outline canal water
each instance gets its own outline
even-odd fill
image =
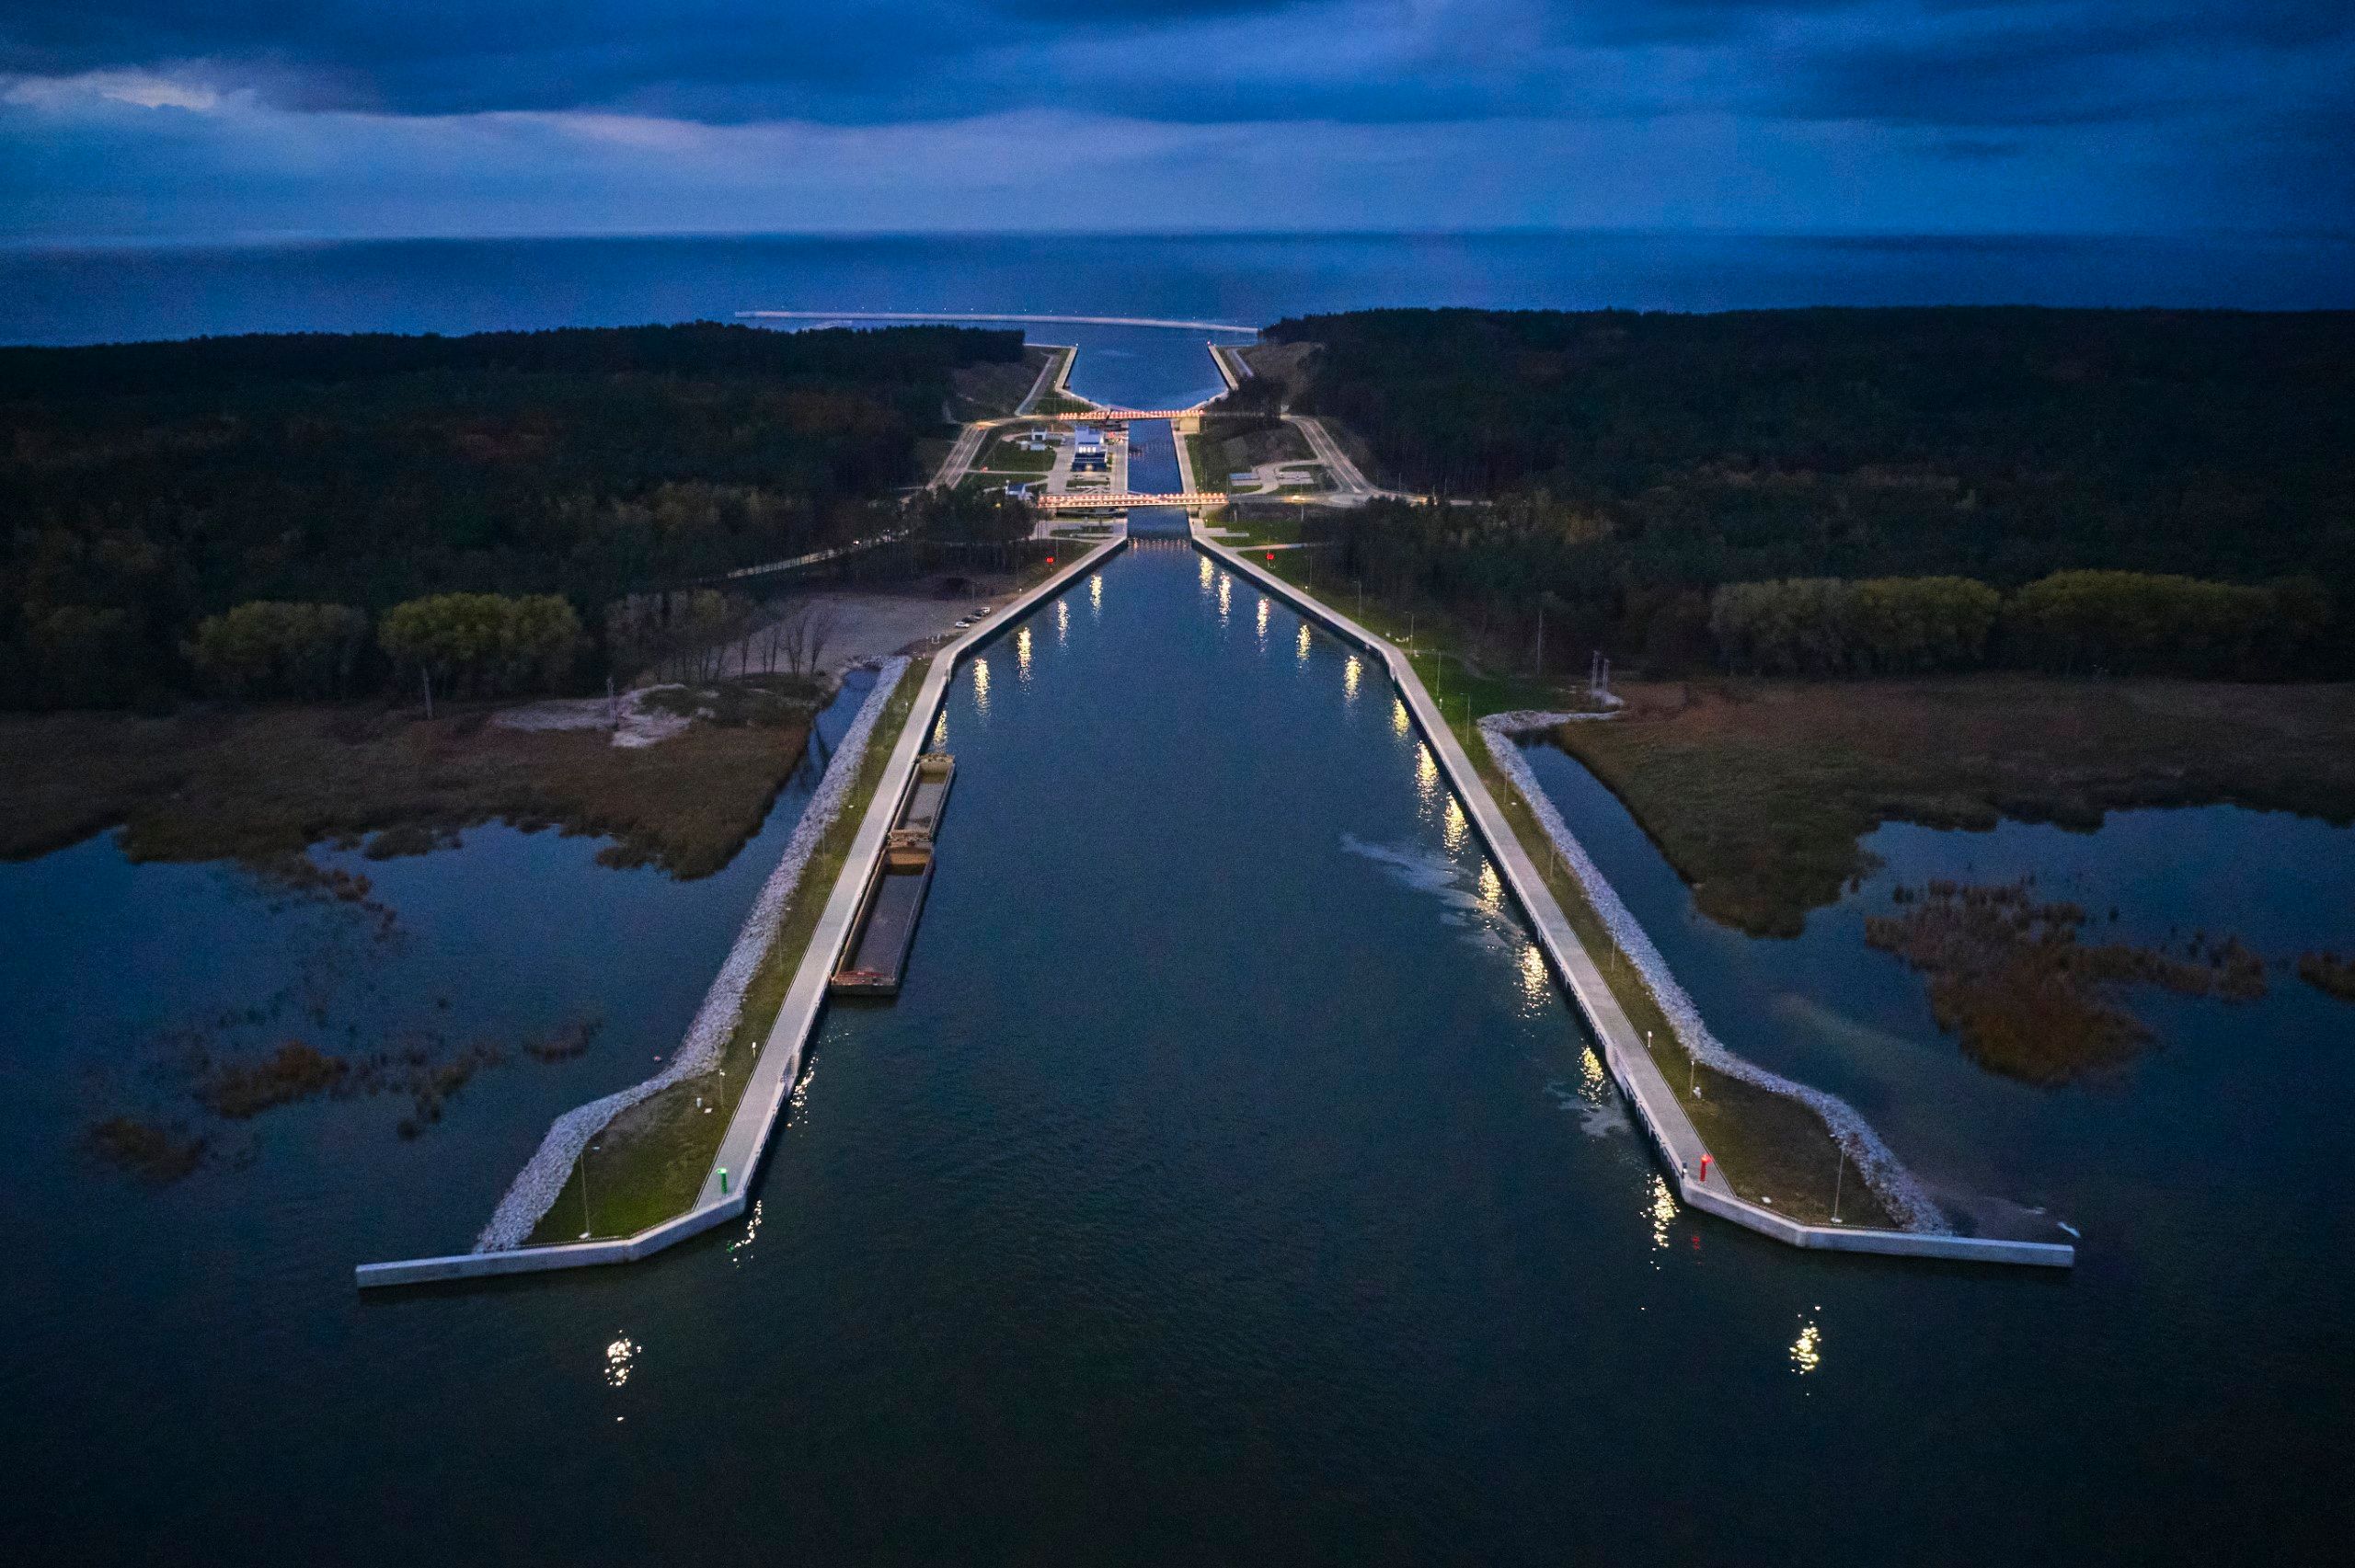
[[[1562,1562],[2194,1560],[2215,1539],[2283,1549],[2332,1510],[2345,1318],[2287,1268],[2268,1294],[2147,1301],[2153,1276],[2097,1249],[2077,1277],[1803,1255],[1678,1211],[1626,1123],[1425,749],[1367,662],[1176,540],[1145,540],[1103,565],[958,671],[937,737],[959,760],[930,903],[897,1002],[830,1010],[747,1221],[632,1268],[454,1291],[358,1297],[345,1270],[440,1202],[391,1182],[325,1198],[279,1170],[261,1192],[77,1197],[78,1225],[35,1228],[42,1306],[9,1292],[10,1536],[47,1554],[283,1562],[643,1562],[724,1542],[807,1562]],[[2285,1192],[2233,1232],[2257,1255],[2284,1263],[2330,1222]],[[432,1216],[445,1240],[488,1207],[472,1190]]]
[[[959,758],[935,887],[898,1001],[831,1010],[747,1220],[636,1267],[443,1292],[357,1295],[353,1262],[446,1247],[470,1235],[554,1112],[640,1075],[674,1045],[810,787],[797,779],[759,839],[721,876],[695,885],[595,865],[594,842],[490,829],[419,860],[364,864],[399,931],[380,944],[367,911],[277,896],[217,867],[129,866],[104,839],[0,872],[0,1146],[14,1257],[0,1304],[0,1438],[14,1459],[0,1535],[25,1560],[645,1562],[717,1548],[807,1562],[1373,1562],[2213,1561],[2215,1542],[2292,1559],[2347,1516],[2336,1440],[2345,1426],[2344,1204],[2314,1196],[2316,1171],[2249,1157],[2346,1092],[2344,1062],[2318,1072],[2314,1104],[2232,1093],[2227,1054],[2203,1054],[2213,1093],[2164,1102],[2144,1141],[2262,1172],[2170,1225],[2142,1220],[2196,1182],[2149,1173],[2075,1208],[2097,1233],[2074,1277],[1806,1256],[1680,1211],[1645,1154],[1423,747],[1367,662],[1188,548],[1174,513],[957,672],[938,738]],[[486,1071],[413,1143],[367,1098],[270,1112],[224,1162],[159,1193],[95,1172],[72,1147],[91,1109],[146,1087],[158,1026],[257,1008],[266,1036],[324,998],[330,1024],[378,1033],[479,1016],[503,1040],[603,1016],[582,1057]],[[1198,340],[1141,333],[1129,361],[1083,354],[1079,389],[1135,406],[1178,404],[1206,389]],[[1139,463],[1173,463],[1165,427],[1139,427]],[[1747,990],[1701,998],[1712,1012],[1777,1004]],[[1870,1077],[1817,1056],[1836,1088]],[[2282,1049],[2266,1095],[2307,1059]]]

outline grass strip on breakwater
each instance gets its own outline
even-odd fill
[[[1577,705],[1573,694],[1515,674],[1481,670],[1437,642],[1456,643],[1445,620],[1424,613],[1410,617],[1375,600],[1345,612],[1314,587],[1309,552],[1275,552],[1271,561],[1252,563],[1395,644],[1433,691],[1433,699],[1531,861],[1665,1080],[1677,1088],[1677,1100],[1718,1163],[1734,1193],[1753,1202],[1771,1197],[1773,1208],[1801,1223],[1829,1221],[1836,1202],[1842,1224],[1859,1229],[1897,1227],[1897,1218],[1854,1170],[1842,1179],[1840,1154],[1831,1127],[1809,1104],[1694,1061],[1671,1017],[1633,965],[1619,955],[1606,922],[1558,856],[1522,790],[1497,766],[1480,735],[1477,719],[1490,713]]]
[[[1863,1175],[1842,1181],[1837,1138],[1826,1118],[1801,1098],[1722,1070],[1688,1045],[1686,1036],[1637,964],[1626,956],[1571,866],[1557,853],[1542,819],[1517,782],[1500,768],[1479,734],[1465,739],[1465,750],[1543,880],[1631,1023],[1644,1034],[1646,1050],[1671,1085],[1685,1084],[1677,1099],[1739,1196],[1756,1201],[1763,1198],[1790,1218],[1808,1222],[1829,1222],[1836,1206],[1841,1222],[1860,1228],[1902,1228],[1901,1219]]]
[[[558,1193],[527,1241],[534,1246],[574,1241],[584,1228],[595,1238],[628,1236],[685,1211],[695,1204],[762,1048],[889,763],[931,661],[926,658],[912,661],[893,689],[859,758],[856,777],[799,873],[779,927],[746,986],[740,1012],[720,1051],[717,1072],[679,1082],[618,1115],[573,1165]],[[581,1186],[585,1162],[589,1186],[585,1208]],[[700,1095],[709,1113],[695,1105]]]

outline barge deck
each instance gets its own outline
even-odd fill
[[[946,753],[928,753],[918,759],[908,790],[861,901],[843,957],[830,980],[829,991],[837,996],[889,997],[899,991],[917,924],[934,873],[934,838],[954,779],[954,759]]]

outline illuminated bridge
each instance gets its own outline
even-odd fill
[[[1162,494],[1132,492],[1085,491],[1069,493],[1040,495],[1030,498],[1033,505],[1042,511],[1078,510],[1106,510],[1152,507],[1174,507],[1195,508],[1224,505],[1228,498],[1224,493],[1195,491]]]
[[[1141,420],[1167,419],[1194,417],[1204,411],[1199,406],[1189,408],[1148,410],[1106,408],[1060,413],[1045,417],[1060,422],[1122,422]]]

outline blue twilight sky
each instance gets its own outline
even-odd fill
[[[2347,231],[2355,190],[2355,0],[0,0],[0,240],[1068,228],[1161,231],[1569,227],[1937,233]]]

